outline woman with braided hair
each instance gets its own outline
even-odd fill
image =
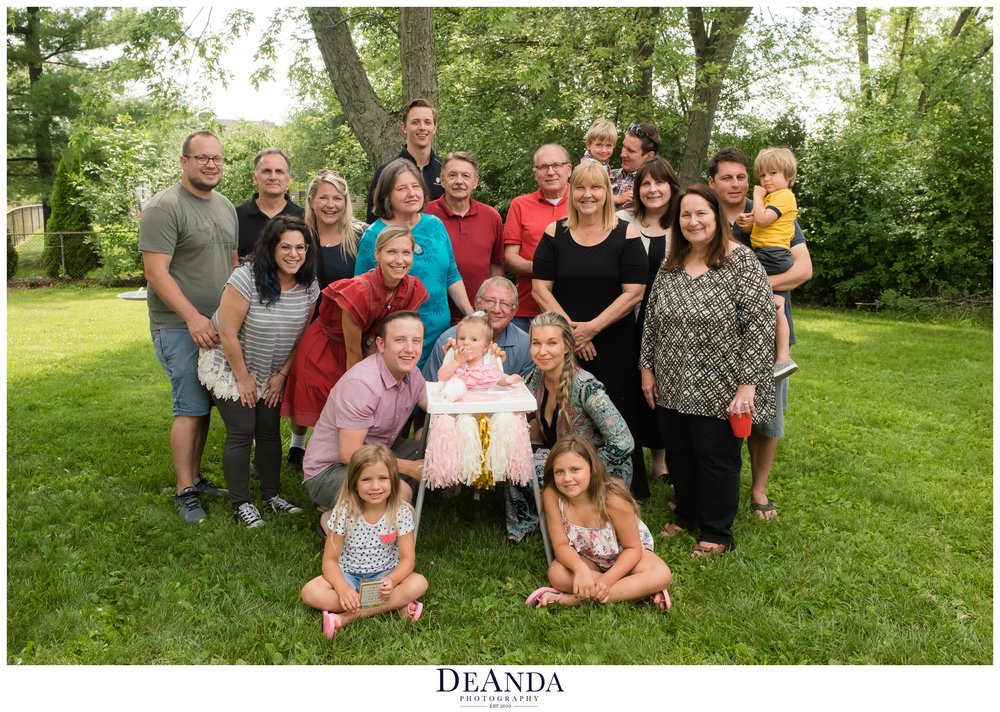
[[[575,434],[585,437],[593,444],[610,475],[629,485],[632,477],[631,457],[634,446],[633,438],[623,418],[608,396],[602,383],[587,371],[580,368],[576,360],[573,331],[565,318],[554,312],[545,312],[532,319],[530,330],[530,353],[536,367],[525,379],[525,385],[535,395],[538,408],[532,427],[532,440],[540,445],[535,454],[536,475],[541,483],[544,473],[544,463],[550,449],[560,437]],[[506,504],[508,539],[518,543],[536,527],[538,520],[530,487],[516,487],[508,483],[506,489]]]

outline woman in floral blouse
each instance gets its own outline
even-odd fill
[[[536,367],[525,379],[525,385],[535,395],[538,405],[537,416],[532,427],[532,440],[543,444],[535,453],[536,474],[540,484],[543,478],[545,460],[552,445],[561,437],[572,434],[584,436],[594,445],[610,476],[620,479],[627,487],[633,477],[631,457],[634,446],[633,438],[622,416],[615,407],[601,382],[588,372],[579,368],[574,352],[575,346],[573,333],[567,321],[557,313],[546,311],[533,319],[530,331],[530,352]],[[530,488],[507,485],[506,493],[508,538],[517,543],[535,528],[538,518]]]
[[[676,523],[666,525],[661,533],[669,537],[687,529],[699,538],[692,557],[720,554],[734,547],[732,526],[738,507],[742,441],[734,436],[728,420],[729,413],[750,415],[754,422],[767,422],[774,413],[774,389],[771,372],[775,318],[767,277],[750,250],[730,240],[717,198],[707,186],[692,185],[683,192],[671,232],[672,240],[667,259],[652,284],[644,325],[640,359],[643,395],[655,411],[664,437],[666,460],[676,493]]]

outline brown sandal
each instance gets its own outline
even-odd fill
[[[706,558],[725,553],[729,551],[729,547],[725,545],[699,541],[691,554],[691,558]]]
[[[674,523],[666,523],[660,531],[661,535],[667,538],[672,538],[687,531],[684,528]]]

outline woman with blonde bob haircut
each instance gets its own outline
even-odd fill
[[[634,310],[642,299],[647,279],[647,258],[639,239],[628,237],[628,223],[616,217],[610,182],[606,173],[596,163],[586,162],[576,167],[571,175],[568,215],[566,220],[551,223],[545,230],[533,258],[532,296],[543,311],[552,311],[564,317],[572,330],[575,354],[585,366],[605,387],[609,396],[633,433],[638,433],[641,395],[638,371],[635,367],[638,359],[638,343]],[[649,493],[644,460],[640,449],[633,456],[632,492],[638,498],[648,497]]]

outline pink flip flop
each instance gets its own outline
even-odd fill
[[[666,612],[670,611],[672,607],[672,601],[666,588],[660,592],[662,598],[662,602],[658,603],[653,599],[654,604],[658,606],[662,610]]]
[[[322,623],[323,633],[328,639],[332,639],[344,625],[342,619],[338,614],[327,611],[323,611]]]
[[[550,587],[540,587],[530,594],[525,601],[524,604],[535,608],[540,607],[540,598],[546,593],[552,593],[560,596],[562,592],[557,589]]]
[[[418,599],[407,604],[406,609],[405,616],[410,622],[415,623],[420,619],[423,609],[423,604]]]

